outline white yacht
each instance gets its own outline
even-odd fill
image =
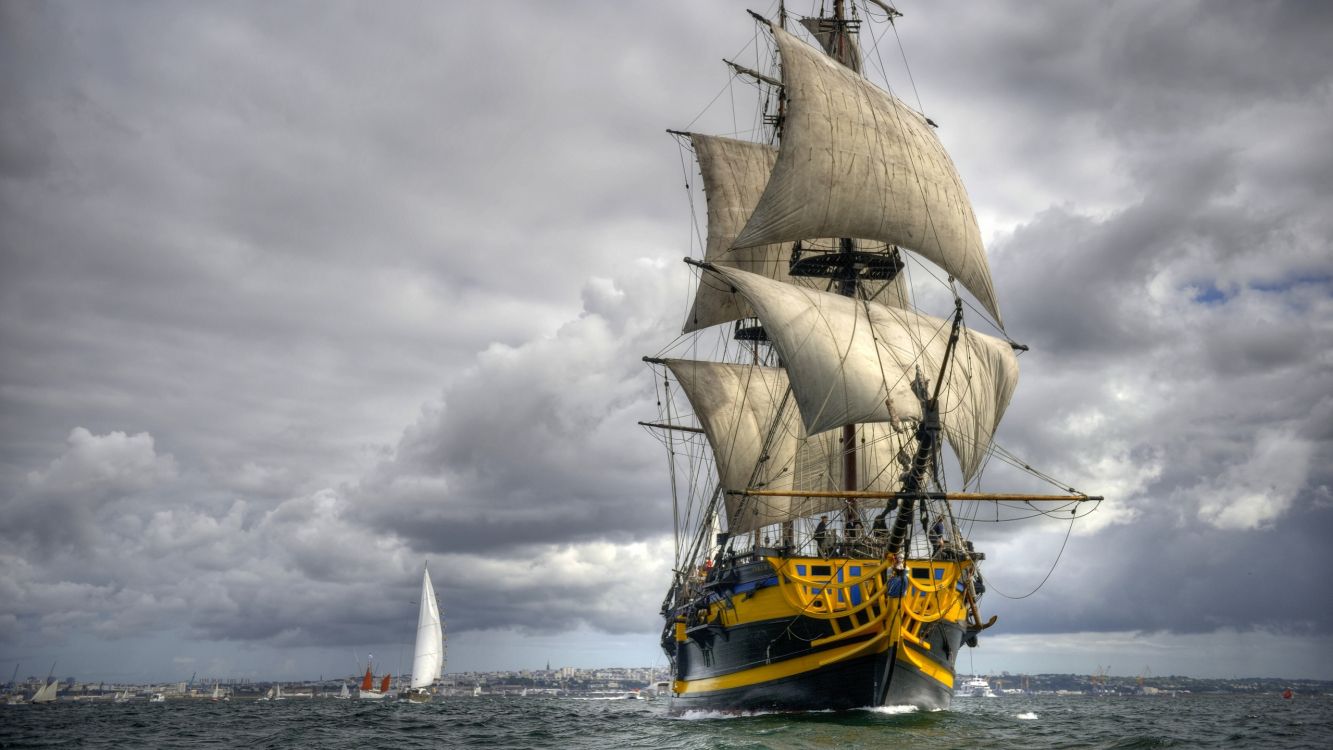
[[[954,697],[996,697],[996,695],[985,678],[978,676],[974,676],[961,682],[955,688]]]

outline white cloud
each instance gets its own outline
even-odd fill
[[[157,481],[175,477],[175,462],[171,455],[157,456],[153,437],[147,433],[131,435],[117,431],[104,435],[94,435],[85,427],[76,427],[68,435],[66,452],[51,462],[45,470],[30,472],[28,476],[29,487],[38,491],[63,492],[94,490],[110,492],[124,492],[148,489]]]
[[[1289,432],[1266,428],[1257,434],[1248,454],[1229,463],[1219,476],[1209,478],[1178,493],[1178,499],[1190,499],[1198,504],[1201,519],[1221,529],[1253,529],[1269,525],[1290,507],[1297,494],[1305,487],[1314,447],[1310,443]]]

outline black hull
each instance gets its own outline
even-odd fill
[[[910,705],[922,710],[948,709],[954,689],[954,662],[969,631],[963,619],[961,587],[945,576],[960,575],[953,563],[909,562],[909,572],[891,580],[876,571],[873,561],[828,561],[813,559],[737,566],[678,616],[669,617],[662,641],[673,671],[671,712],[845,711],[887,705]],[[820,598],[798,598],[811,592]]]
[[[859,709],[883,705],[910,705],[926,711],[949,709],[952,697],[953,658],[963,637],[963,629],[947,622],[936,629],[929,651],[922,651],[903,644],[892,650],[844,660],[800,674],[711,691],[674,696],[671,705],[672,713],[692,711],[745,712],[768,711],[835,711]],[[925,660],[936,675],[947,672],[948,684],[929,675],[910,660],[900,649],[912,649],[916,658]],[[751,638],[735,638],[733,654],[749,652],[748,644],[762,629],[751,629]],[[714,668],[706,671],[708,675],[726,673],[726,667],[713,658]],[[704,678],[697,670],[693,677]]]
[[[816,671],[740,687],[693,695],[672,697],[671,708],[672,713],[691,711],[719,711],[726,712],[847,710],[877,705],[876,686],[881,685],[888,661],[883,653],[834,664]]]

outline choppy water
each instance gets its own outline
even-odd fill
[[[331,700],[290,700],[279,703],[184,701],[151,704],[141,700],[125,704],[64,702],[43,706],[0,706],[0,747],[183,748],[395,748],[598,748],[706,749],[903,748],[1319,748],[1333,748],[1333,696],[1223,696],[1192,695],[1175,697],[1104,698],[1011,697],[957,700],[949,711],[926,713],[891,708],[835,713],[668,717],[665,702],[502,697],[452,698],[425,705]]]

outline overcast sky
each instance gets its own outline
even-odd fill
[[[661,664],[658,609],[672,562],[670,498],[662,449],[634,422],[657,417],[650,374],[639,360],[674,339],[686,311],[692,228],[681,153],[667,127],[725,133],[750,128],[732,113],[754,90],[731,79],[720,58],[753,59],[757,30],[741,2],[320,3],[0,2],[0,669],[111,680],[328,676],[352,673],[368,652],[407,668],[422,563],[429,559],[450,635],[448,670]],[[1032,346],[999,442],[1034,465],[1107,501],[1066,539],[1067,522],[975,527],[999,624],[959,662],[962,670],[1137,673],[1333,677],[1333,250],[1333,5],[1297,2],[903,2],[898,27],[915,91],[891,31],[877,48],[892,87],[936,121],[978,210],[1009,335]],[[985,485],[999,490],[1014,478],[996,471]]]

